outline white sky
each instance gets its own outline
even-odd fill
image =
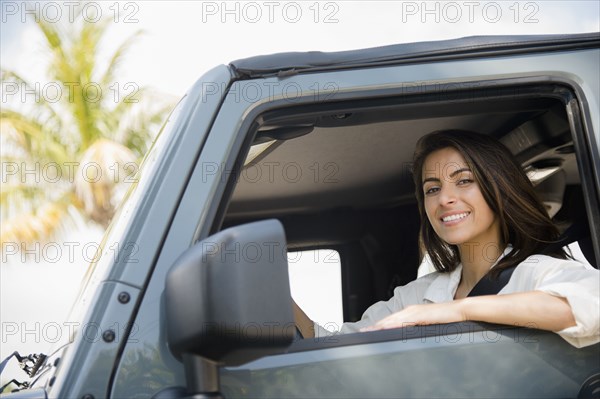
[[[226,1],[120,1],[91,2],[86,9],[90,20],[95,18],[94,10],[100,9],[103,16],[113,19],[104,45],[109,52],[133,32],[141,29],[145,32],[129,55],[121,70],[121,84],[132,82],[139,86],[150,85],[165,93],[181,96],[204,72],[217,65],[248,56],[288,51],[336,51],[416,41],[445,39],[471,35],[567,33],[599,31],[600,1],[568,1],[518,2],[512,1],[427,1],[296,1]],[[38,34],[33,24],[33,15],[27,14],[22,2],[0,0],[2,14],[1,67],[17,70],[31,80],[43,82],[44,61],[37,40]],[[37,6],[46,18],[68,24],[70,18],[68,1],[31,2],[29,10]],[[116,23],[114,18],[117,8],[121,12]]]
[[[112,22],[104,44],[104,54],[110,53],[129,35],[140,29],[145,32],[122,65],[119,81],[122,87],[127,83],[153,87],[163,93],[179,97],[205,72],[215,66],[248,56],[287,51],[336,51],[416,41],[446,39],[472,35],[538,34],[600,31],[600,0],[587,1],[459,1],[455,2],[415,1],[302,1],[294,2],[272,1],[240,2],[148,1],[90,2],[87,15],[93,20],[95,7],[100,5],[102,15],[113,18],[117,9],[121,11],[118,22]],[[48,351],[49,342],[43,340],[44,330],[23,337],[22,331],[8,336],[4,327],[31,328],[34,322],[62,322],[76,293],[83,271],[78,261],[55,262],[51,264],[19,265],[18,258],[12,265],[0,264],[2,337],[0,353],[3,357],[16,349],[23,352]],[[46,59],[40,50],[39,35],[33,23],[33,15],[24,13],[24,2],[0,0],[0,66],[16,71],[32,82],[47,83],[45,75]],[[69,2],[57,1],[29,2],[29,8],[39,7],[44,17],[65,23],[69,21]],[[28,300],[21,287],[41,294],[35,301]],[[98,232],[88,232],[81,235],[97,242],[101,239]]]

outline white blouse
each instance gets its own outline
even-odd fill
[[[571,308],[577,325],[556,332],[574,347],[584,347],[600,342],[600,271],[576,261],[559,259],[544,255],[532,255],[523,261],[514,271],[507,285],[497,295],[539,290],[552,295],[566,298]],[[366,310],[360,321],[352,323],[344,323],[339,332],[344,333],[358,332],[361,328],[373,325],[378,321],[410,305],[419,304],[449,302],[454,300],[454,296],[461,278],[462,265],[459,265],[455,270],[449,273],[434,272],[395,289],[393,297],[387,301],[381,301],[374,304]],[[320,337],[332,334],[315,323],[315,336]]]

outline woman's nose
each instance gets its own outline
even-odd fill
[[[452,204],[456,202],[456,193],[452,186],[450,185],[444,185],[440,190],[440,194],[439,199],[441,204],[444,205],[448,204]]]

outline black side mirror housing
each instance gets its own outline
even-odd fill
[[[178,359],[188,356],[199,356],[218,365],[237,366],[267,355],[280,353],[293,342],[295,329],[289,283],[286,243],[283,227],[279,221],[272,219],[233,227],[218,233],[198,243],[185,252],[175,263],[166,278],[165,297],[168,342],[171,350]]]

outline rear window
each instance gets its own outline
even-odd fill
[[[319,250],[313,250],[293,252],[288,253],[289,276],[291,293],[293,298],[312,320],[327,329],[332,331],[339,330],[343,321],[341,275],[340,257],[337,251],[330,249],[323,249]]]

